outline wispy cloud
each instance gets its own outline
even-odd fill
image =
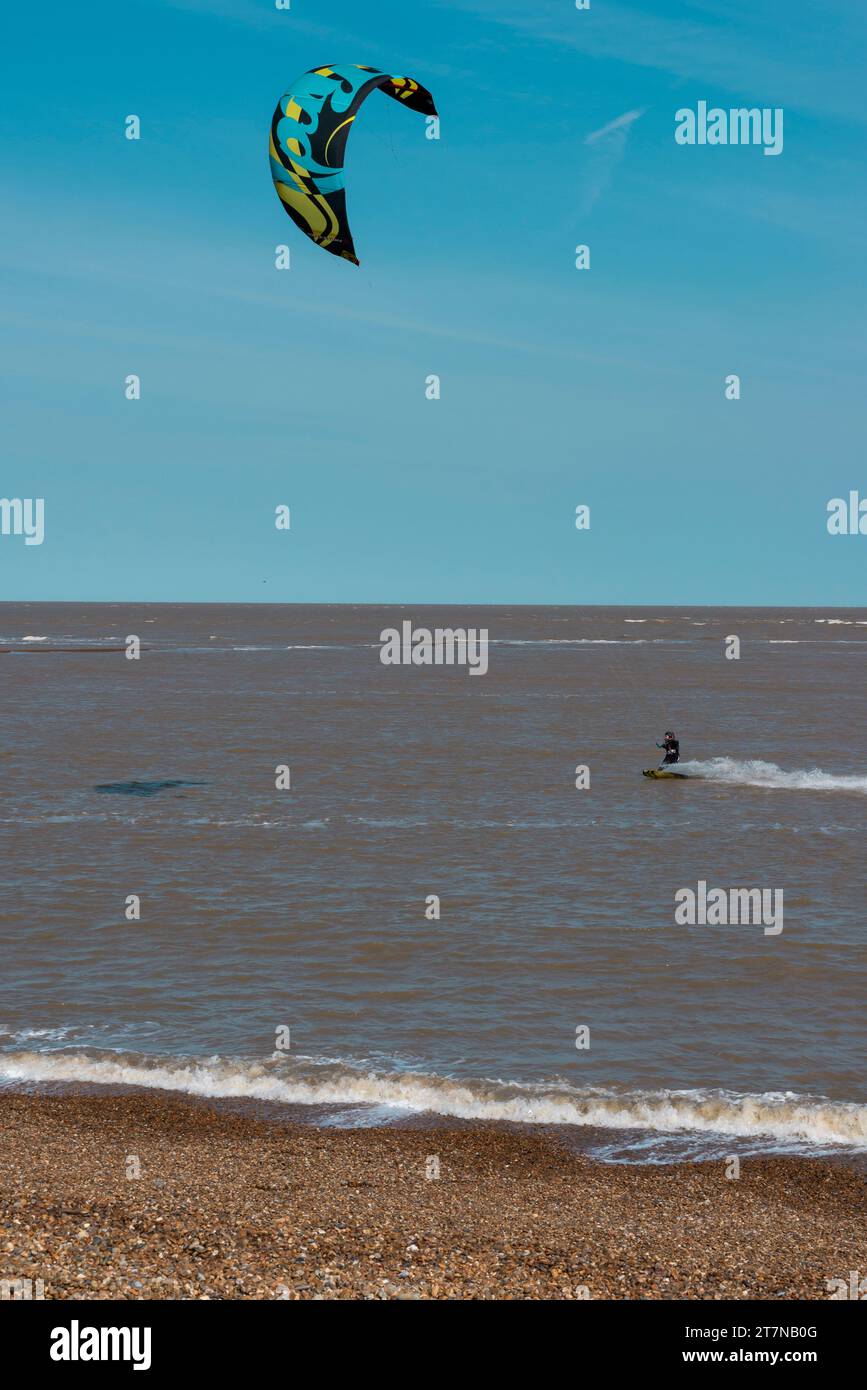
[[[401,70],[412,65],[417,70],[416,75],[424,74],[477,81],[478,75],[475,68],[460,68],[450,63],[432,62],[429,53],[409,54],[400,41],[396,41],[396,53],[380,55],[381,43],[374,42],[372,48],[370,33],[354,34],[343,23],[327,24],[304,19],[293,11],[275,12],[273,7],[251,4],[249,0],[160,0],[166,8],[190,13],[208,20],[223,20],[274,34],[277,26],[285,19],[285,32],[295,40],[299,35],[321,41],[336,51],[309,51],[305,61],[357,61],[376,66],[378,61],[395,61]]]
[[[582,177],[580,212],[582,216],[586,216],[610,185],[615,170],[623,158],[630,132],[634,124],[645,112],[647,108],[637,108],[625,112],[595,131],[586,136],[583,143],[591,150],[585,161]]]
[[[616,137],[616,142],[622,151],[625,144],[629,129],[645,112],[647,108],[638,108],[624,113],[597,130],[585,137],[584,143],[588,145],[604,140],[610,137]]]
[[[666,73],[676,79],[765,104],[786,104],[810,112],[864,122],[863,84],[864,40],[863,10],[849,0],[825,0],[820,8],[808,0],[789,0],[789,23],[781,30],[778,21],[779,0],[751,0],[748,6],[704,0],[684,0],[665,11],[665,6],[639,6],[612,0],[584,15],[558,0],[535,0],[531,6],[524,0],[434,0],[440,6],[473,13],[486,22],[511,29],[531,41],[579,51],[597,60],[606,59]]]

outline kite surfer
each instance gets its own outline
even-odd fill
[[[662,743],[656,743],[656,747],[664,749],[664,756],[660,764],[660,768],[674,764],[679,761],[679,741],[671,730],[666,732]]]

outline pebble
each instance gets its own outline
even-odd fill
[[[332,1130],[261,1120],[217,1104],[170,1095],[20,1095],[0,1093],[0,1278],[43,1279],[46,1299],[566,1299],[594,1299],[827,1299],[826,1281],[864,1267],[867,1227],[863,1174],[841,1163],[797,1158],[744,1159],[739,1180],[726,1180],[723,1162],[652,1167],[599,1165],[569,1152],[547,1132],[476,1124],[435,1130],[442,1179],[426,1180],[432,1132],[414,1128]],[[125,1157],[136,1153],[147,1180],[126,1178]]]

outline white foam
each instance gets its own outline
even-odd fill
[[[817,768],[787,771],[772,763],[759,760],[742,761],[724,757],[719,757],[706,761],[695,760],[683,761],[678,765],[686,772],[706,780],[736,785],[745,785],[773,789],[790,789],[812,791],[840,791],[863,795],[867,794],[867,774],[832,774]]]
[[[145,1087],[210,1098],[245,1098],[297,1105],[360,1105],[459,1118],[673,1133],[710,1133],[867,1150],[867,1106],[787,1093],[743,1094],[702,1090],[625,1092],[525,1085],[491,1080],[458,1080],[414,1073],[377,1073],[335,1064],[324,1066],[300,1059],[293,1069],[280,1054],[257,1063],[230,1059],[160,1059],[126,1053],[94,1055],[56,1052],[24,1052],[0,1056],[0,1077],[7,1083],[88,1083]]]
[[[579,639],[490,639],[488,646],[526,646],[581,645],[626,645],[657,644],[662,643],[665,639],[600,639],[583,638]]]
[[[10,1030],[4,1025],[0,1025],[0,1038],[7,1037],[17,1043],[21,1043],[38,1039],[43,1039],[51,1041],[62,1041],[69,1037],[73,1030],[69,1027],[43,1028],[26,1028],[15,1031]]]

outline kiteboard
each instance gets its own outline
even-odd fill
[[[677,772],[666,769],[645,769],[642,774],[646,777],[654,779],[670,779],[674,778],[681,779],[688,779],[689,775],[681,772]]]

